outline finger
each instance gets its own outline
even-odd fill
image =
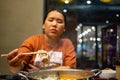
[[[36,70],[38,70],[40,69],[35,66],[31,64],[28,64],[29,68],[26,70],[29,72]]]
[[[18,53],[17,54],[18,50],[19,49],[16,49],[12,50],[12,51],[8,53],[7,58],[9,60],[16,56]]]
[[[21,65],[21,63],[23,60],[24,56],[21,54],[19,54],[10,60],[8,62],[10,66],[16,66]]]
[[[29,67],[32,69],[39,69],[37,67],[31,64],[29,64]]]
[[[9,55],[13,55],[13,54],[17,53],[18,49],[16,49],[12,50],[10,53],[9,51]]]
[[[28,72],[31,72],[35,70],[40,70],[38,68],[36,69],[27,69]]]

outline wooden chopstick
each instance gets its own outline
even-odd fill
[[[41,52],[40,51],[36,52],[27,52],[22,54],[48,54],[46,52],[42,52],[41,50]],[[1,57],[7,57],[9,55],[7,54],[1,54]]]
[[[26,53],[22,53],[25,54],[48,54],[45,52],[28,52]]]
[[[1,57],[5,57],[9,55],[7,54],[1,54]]]

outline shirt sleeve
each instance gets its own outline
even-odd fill
[[[64,49],[65,47],[65,52],[63,58],[64,58],[63,61],[64,59],[63,63],[65,63],[62,65],[69,66],[72,68],[76,68],[76,54],[75,49],[72,43],[69,39],[66,39],[64,42],[65,46]]]
[[[31,52],[35,51],[34,47],[35,41],[35,36],[32,36],[28,38],[20,45],[18,52],[19,53]],[[26,63],[31,63],[33,60],[32,61],[33,57],[32,59],[33,55],[29,54],[31,55],[26,55],[23,61],[26,65]]]

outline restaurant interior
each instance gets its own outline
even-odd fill
[[[63,34],[63,38],[65,37],[70,38],[75,48],[76,53],[77,65],[77,69],[81,70],[81,69],[85,70],[100,69],[100,70],[109,69],[116,70],[116,62],[119,61],[119,69],[118,73],[119,71],[118,77],[120,73],[120,0],[15,0],[1,0],[0,7],[1,5],[0,12],[1,10],[0,17],[1,17],[0,22],[1,29],[0,30],[1,41],[0,46],[0,54],[5,54],[14,49],[18,47],[23,41],[25,39],[31,35],[39,33],[42,33],[42,27],[41,29],[44,14],[51,8],[60,8],[66,16],[66,22],[67,22],[66,26],[66,30]],[[0,75],[13,74],[9,71],[8,67],[8,63],[5,57],[0,57]],[[89,80],[87,79],[82,79],[85,80]],[[99,79],[99,80],[103,80],[104,79]],[[110,79],[113,80],[117,80],[115,79]]]

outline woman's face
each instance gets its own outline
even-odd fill
[[[59,12],[55,10],[50,12],[49,12],[43,25],[43,29],[44,29],[46,35],[49,37],[55,39],[53,38],[58,39],[65,30],[65,23],[63,14],[62,14]]]

